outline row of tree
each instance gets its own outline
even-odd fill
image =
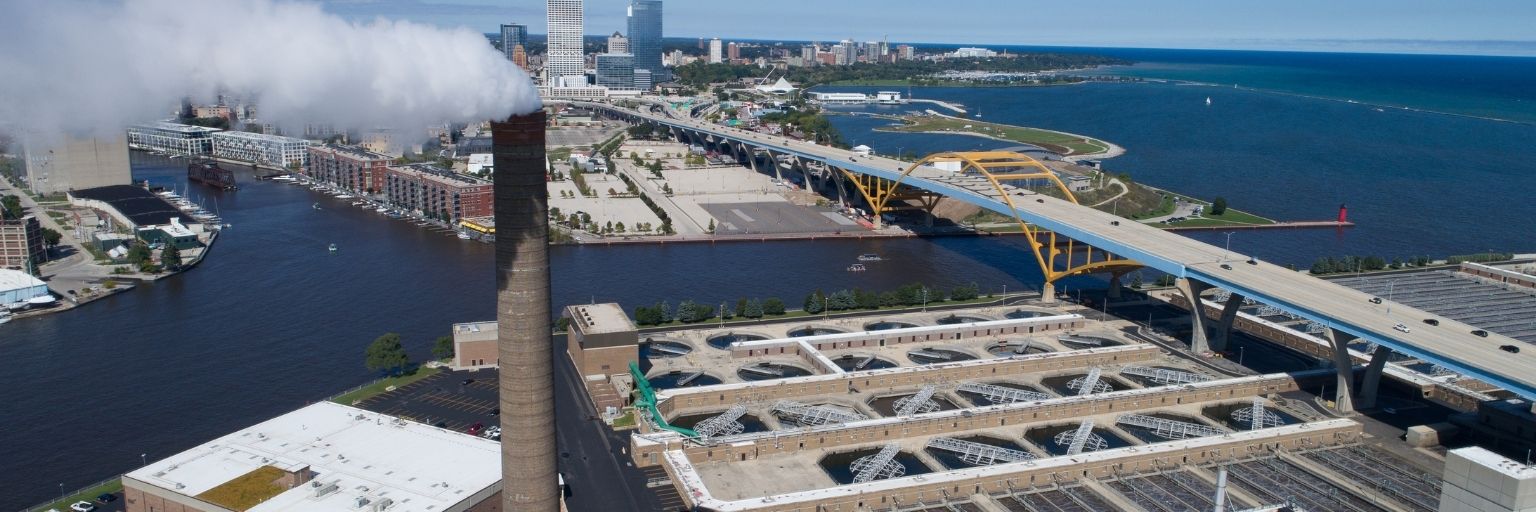
[[[635,322],[642,326],[659,325],[675,322],[696,323],[718,317],[713,306],[696,302],[692,300],[683,300],[674,310],[668,302],[662,301],[650,306],[639,306],[635,308]],[[786,314],[786,307],[783,301],[776,297],[761,299],[744,297],[735,302],[734,308],[723,305],[720,311],[724,319],[741,318],[757,319],[767,316],[781,316]]]
[[[957,286],[948,292],[919,283],[913,283],[884,292],[866,291],[858,288],[839,290],[828,295],[819,289],[806,296],[802,309],[811,315],[826,311],[871,310],[883,308],[913,306],[950,301],[961,301],[977,299],[980,294],[978,285],[974,283]]]
[[[1318,275],[1372,271],[1410,267],[1423,267],[1433,263],[1429,256],[1413,256],[1405,260],[1401,258],[1393,258],[1390,262],[1381,256],[1348,256],[1336,257],[1328,256],[1320,258],[1314,262],[1309,270],[1311,274]]]

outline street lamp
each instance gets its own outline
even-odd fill
[[[1225,251],[1222,258],[1222,263],[1229,257],[1231,237],[1236,232],[1225,232],[1226,240]]]
[[[147,466],[147,454],[141,453],[141,466]]]
[[[1240,366],[1244,365],[1245,346],[1239,346],[1239,362]]]
[[[926,304],[928,300],[928,290],[926,287],[922,287],[922,298],[923,300],[922,311],[926,312]]]

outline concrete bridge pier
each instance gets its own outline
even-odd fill
[[[1054,304],[1057,300],[1055,287],[1052,282],[1047,281],[1042,285],[1041,300],[1042,304]]]
[[[1118,299],[1122,297],[1122,290],[1123,286],[1122,279],[1122,274],[1118,273],[1111,274],[1111,277],[1106,294],[1106,299]]]
[[[1333,349],[1333,362],[1336,372],[1335,410],[1342,413],[1351,414],[1355,412],[1352,396],[1352,391],[1354,387],[1352,360],[1348,353],[1348,343],[1352,338],[1347,334],[1330,327],[1324,331]]]
[[[1373,353],[1362,378],[1359,394],[1358,407],[1362,409],[1370,409],[1376,407],[1381,378],[1384,367],[1393,353],[1392,349],[1378,344],[1376,349]]]
[[[1190,307],[1190,314],[1192,330],[1190,344],[1191,351],[1198,354],[1206,353],[1211,351],[1208,341],[1201,297],[1202,292],[1210,286],[1194,279],[1181,277],[1175,280],[1175,287],[1183,295]]]
[[[1223,307],[1211,346],[1215,351],[1226,351],[1235,319],[1245,299],[1242,295],[1232,292]]]
[[[781,183],[783,182],[782,169],[776,154],[771,150],[765,149],[766,155],[770,165],[772,166],[776,179]]]

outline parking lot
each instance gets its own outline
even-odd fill
[[[682,502],[660,468],[637,469],[626,453],[629,432],[613,432],[595,416],[578,377],[563,357],[555,367],[555,416],[553,424],[559,449],[559,467],[568,487],[567,504],[571,510],[639,511],[678,510]],[[359,402],[358,407],[462,432],[478,422],[487,427],[499,425],[498,408],[498,369],[445,371]],[[563,351],[564,340],[557,336],[557,351]]]
[[[796,205],[788,202],[743,202],[739,203],[704,203],[698,204],[716,219],[716,233],[723,234],[820,233],[864,230],[861,226],[829,208]]]

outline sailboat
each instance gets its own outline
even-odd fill
[[[329,246],[329,252],[332,253],[336,253],[338,249],[335,243],[331,243]]]
[[[1209,107],[1212,103],[1212,99],[1209,97],[1208,96],[1205,100],[1205,104]]]

